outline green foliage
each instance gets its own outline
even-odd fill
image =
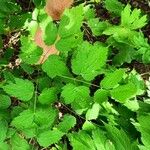
[[[124,5],[120,2],[117,0],[105,0],[104,3],[107,10],[112,13],[119,16],[121,13],[123,9]]]
[[[148,79],[149,70],[150,56],[150,48],[149,41],[145,35],[146,28],[144,27],[148,22],[149,15],[140,9],[134,8],[128,4],[123,4],[117,0],[92,0],[82,3],[82,1],[75,1],[72,8],[66,9],[61,15],[61,19],[53,22],[52,17],[48,16],[45,10],[46,0],[19,1],[15,0],[1,0],[0,11],[0,150],[26,150],[36,149],[68,150],[71,146],[73,150],[150,150],[150,82]],[[42,30],[41,39],[44,46],[39,47],[35,40],[35,36],[38,29]],[[57,50],[57,54],[50,55],[52,51],[51,46]],[[39,63],[40,57],[46,54],[44,61]],[[54,5],[54,8],[58,5]]]
[[[96,43],[93,45],[90,44],[86,42],[84,42],[78,47],[77,51],[73,57],[72,62],[72,69],[75,74],[80,75],[86,80],[90,81],[91,80],[95,78],[99,73],[106,64],[108,49],[97,43]]]
[[[34,90],[34,86],[32,82],[28,80],[18,79],[20,78],[15,78],[15,83],[11,82],[5,85],[3,88],[6,93],[13,97],[15,97],[22,101],[27,101],[31,100],[31,99],[33,95]]]
[[[60,57],[55,55],[51,55],[47,60],[42,66],[43,71],[47,73],[49,77],[53,78],[57,76],[62,76],[70,74],[68,73],[68,69],[65,64],[61,59]]]

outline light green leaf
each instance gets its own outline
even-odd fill
[[[94,101],[97,103],[101,104],[106,101],[108,100],[109,92],[107,90],[99,89],[94,93]]]
[[[93,108],[88,109],[87,113],[86,114],[86,120],[90,120],[97,119],[99,115],[100,107],[101,106],[97,103],[94,103],[92,107]]]
[[[22,135],[16,134],[11,138],[10,142],[11,144],[11,148],[14,150],[31,150],[31,148],[29,144],[27,142],[23,137],[20,136]]]
[[[44,89],[38,98],[38,101],[42,104],[46,104],[44,105],[51,104],[57,100],[57,95],[56,88],[52,87],[53,88],[48,88]]]
[[[106,133],[104,131],[97,128],[97,129],[92,131],[92,134],[93,140],[97,149],[98,150],[115,150],[114,144],[106,137]]]
[[[79,133],[74,133],[69,135],[69,140],[73,148],[73,150],[79,150],[80,147],[80,150],[96,150],[94,143],[91,137],[84,131],[80,131]]]
[[[57,129],[65,133],[67,133],[71,128],[75,126],[76,122],[76,118],[70,115],[66,114],[67,115],[64,115],[62,122],[61,122],[58,124]]]
[[[11,125],[17,128],[18,129],[20,129],[31,128],[35,126],[35,123],[33,122],[34,118],[34,114],[33,111],[32,111],[28,109],[29,110],[25,110],[19,114],[20,115],[16,117],[12,120]]]
[[[94,19],[90,19],[88,22],[89,27],[91,28],[92,32],[95,36],[100,36],[103,32],[109,25],[106,21],[101,22],[98,18],[92,18]]]
[[[107,131],[107,135],[110,139],[114,145],[116,150],[133,150],[132,146],[134,146],[134,142],[133,144],[132,142],[125,132],[121,129],[120,130],[115,127],[110,125],[107,125],[105,126]]]
[[[118,87],[113,89],[112,91],[111,89],[111,94],[112,98],[121,103],[124,103],[131,98],[135,97],[137,93],[137,89],[136,84],[135,86],[132,82],[130,83],[126,83],[128,84],[118,86]]]
[[[28,37],[22,36],[21,39],[21,52],[19,56],[23,62],[27,63],[28,64],[33,64],[37,63],[41,56],[43,52],[42,53],[42,49],[35,44],[34,41],[33,41]]]
[[[5,142],[0,142],[0,149],[3,150],[10,150],[10,149],[9,145]]]
[[[90,92],[88,87],[82,86],[76,86],[72,84],[67,84],[67,85],[63,87],[63,91],[62,91],[61,95],[64,99],[65,103],[68,104],[72,103],[72,105],[73,107],[75,102],[76,104],[76,106],[77,104],[79,108],[84,108],[88,106],[89,106],[89,101],[90,97],[89,94]]]
[[[49,77],[53,78],[57,76],[61,76],[70,74],[68,72],[68,70],[65,64],[60,58],[59,56],[55,55],[51,55],[42,66],[43,71],[47,73]]]
[[[11,104],[11,100],[9,96],[0,94],[0,109],[7,109]]]
[[[45,148],[49,146],[58,142],[59,142],[59,141],[62,137],[62,136],[65,134],[57,129],[52,129],[54,130],[45,131],[39,134],[38,138],[37,139],[39,144]]]
[[[82,21],[84,17],[83,12],[84,14],[83,7],[82,5],[75,7],[71,9],[66,9],[65,12],[64,12],[60,22],[59,31],[58,31],[61,38],[63,38],[77,33],[81,32],[80,30],[82,23]]]
[[[109,73],[105,75],[107,76],[102,80],[100,84],[102,88],[107,89],[111,89],[118,85],[118,83],[122,80],[124,75],[125,75],[125,70],[123,69],[119,69],[115,70],[113,73]]]
[[[6,121],[2,120],[0,120],[0,142],[3,142],[5,140],[8,128],[8,125]]]
[[[8,94],[13,97],[15,97],[22,101],[27,101],[31,100],[31,99],[33,95],[34,90],[34,86],[32,82],[28,80],[18,79],[20,78],[15,78],[15,83],[13,83],[11,82],[3,87],[4,91]]]
[[[123,26],[133,30],[136,29],[138,29],[144,27],[147,23],[147,16],[145,15],[141,17],[140,18],[141,12],[141,10],[136,8],[132,11],[131,10],[131,6],[128,4],[124,9],[121,14],[121,26]]]
[[[83,41],[83,33],[81,32],[82,33],[74,34],[74,35],[63,38],[62,38],[57,42],[55,46],[56,46],[56,47],[59,51],[64,53],[65,52],[71,51],[72,49],[77,47],[79,43],[80,45]]]
[[[86,42],[84,42],[78,47],[77,51],[74,55],[72,59],[72,67],[73,73],[78,74],[76,75],[81,75],[84,79],[89,81],[93,79],[94,79],[95,76],[97,76],[102,68],[103,67],[105,66],[107,58],[108,49],[97,43],[93,45],[90,44]]]
[[[40,107],[42,108],[37,108],[35,113],[34,114],[34,120],[33,120],[39,127],[44,128],[48,128],[52,127],[53,123],[54,123],[58,116],[58,113],[54,108],[50,107],[46,108]]]
[[[129,100],[124,103],[124,107],[125,106],[132,111],[137,111],[139,108],[139,104],[137,100],[136,99],[134,100]]]
[[[57,28],[55,24],[53,23],[52,18],[51,18],[48,16],[41,21],[43,22],[40,22],[40,26],[43,34],[42,33],[42,38],[46,45],[50,45],[54,44],[55,41],[58,35],[57,34]]]
[[[105,0],[104,3],[106,9],[110,12],[118,16],[120,16],[124,6],[122,3],[117,0]]]
[[[137,126],[138,129],[141,133],[141,139],[143,143],[146,147],[150,148],[150,120],[149,122],[150,118],[150,114],[144,115],[146,114],[139,116],[138,117],[139,126]]]

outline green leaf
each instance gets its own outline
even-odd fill
[[[65,64],[60,58],[59,56],[55,55],[51,55],[42,66],[43,71],[47,73],[49,77],[53,78],[57,76],[64,76],[69,74],[68,71],[68,70]]]
[[[124,6],[122,3],[117,0],[105,0],[104,3],[106,9],[110,12],[118,16],[120,16]]]
[[[40,26],[43,34],[42,33],[42,38],[46,45],[50,45],[54,44],[55,41],[57,37],[57,28],[55,24],[53,23],[52,18],[51,18],[48,16],[41,21],[43,22],[40,22]]]
[[[15,83],[13,83],[11,82],[3,87],[4,91],[8,94],[13,97],[15,97],[22,101],[27,101],[31,100],[32,96],[33,98],[34,87],[33,83],[31,81],[27,80],[19,79],[20,78],[15,78]]]
[[[19,56],[23,62],[27,63],[28,64],[33,64],[37,63],[40,58],[42,54],[43,53],[41,48],[36,45],[29,37],[22,36],[21,39],[21,52]]]
[[[70,129],[74,127],[76,123],[76,118],[68,114],[67,114],[65,115],[64,116],[62,122],[59,123],[57,127],[57,129],[65,133],[67,133]]]
[[[105,66],[107,58],[108,49],[97,43],[93,45],[90,44],[86,42],[84,42],[78,47],[77,51],[74,55],[72,59],[72,67],[73,73],[78,74],[76,75],[81,75],[84,79],[89,81],[91,80],[100,73],[100,70]]]
[[[54,130],[44,131],[42,134],[41,132],[37,138],[39,144],[45,148],[53,144],[56,144],[61,139],[64,134],[64,133],[60,131],[57,129],[52,129]]]
[[[0,109],[7,109],[11,104],[11,100],[9,96],[0,94]]]
[[[53,123],[54,123],[58,116],[58,112],[54,109],[51,107],[46,108],[44,107],[40,107],[42,108],[37,108],[35,113],[34,114],[34,119],[33,121],[41,128],[48,128],[52,127]]]
[[[105,21],[102,21],[102,22],[98,20],[100,19],[96,18],[92,18],[94,19],[90,19],[88,22],[89,27],[91,28],[92,32],[95,36],[99,36],[102,35],[103,31],[110,25]]]
[[[20,115],[16,117],[12,120],[11,125],[17,128],[17,129],[21,129],[30,128],[35,126],[35,125],[34,121],[33,123],[34,115],[33,111],[32,111],[28,109],[29,110],[25,110],[19,114]]]
[[[109,92],[107,90],[99,89],[94,93],[94,101],[97,103],[101,104],[106,101],[108,100]]]
[[[150,118],[150,114],[144,115],[146,114],[139,116],[138,115],[138,119],[139,125],[137,127],[139,131],[140,131],[142,136],[141,135],[141,139],[144,145],[148,148],[150,148],[150,121],[149,123]]]
[[[137,89],[136,85],[135,85],[131,82],[130,84],[130,82],[124,85],[121,85],[116,88],[115,87],[112,91],[111,89],[111,94],[112,98],[121,103],[124,103],[131,98],[135,97],[137,93]]]
[[[65,12],[64,12],[60,22],[59,29],[58,34],[59,32],[60,37],[63,38],[77,33],[81,32],[80,30],[82,23],[82,21],[84,17],[83,12],[84,14],[83,7],[82,5],[79,6],[77,6],[71,9],[66,9]]]
[[[63,91],[62,91],[61,95],[64,99],[65,103],[68,104],[72,103],[72,106],[74,106],[74,104],[78,105],[79,108],[87,108],[85,107],[89,106],[89,101],[90,97],[89,94],[90,92],[88,87],[82,86],[78,86],[76,87],[75,85],[71,84],[67,84],[67,85],[63,87]]]
[[[88,109],[88,110],[86,114],[86,120],[91,120],[95,119],[96,120],[98,118],[100,109],[100,105],[98,103],[94,103],[92,107],[93,108]]]
[[[56,88],[52,87],[53,88],[48,88],[44,89],[38,98],[38,101],[42,104],[46,105],[51,104],[57,100],[57,95]]]
[[[98,150],[115,150],[114,144],[107,138],[105,134],[106,134],[106,133],[98,128],[97,129],[92,131],[92,137],[94,142],[97,149]]]
[[[34,71],[33,67],[28,64],[23,63],[20,65],[23,70],[29,74],[32,74]]]
[[[6,121],[0,120],[0,142],[3,142],[5,140],[8,128],[8,125]]]
[[[14,150],[31,150],[31,147],[30,146],[27,142],[23,137],[20,136],[22,135],[16,134],[11,138],[10,144],[11,142],[11,148]]]
[[[55,46],[57,47],[55,48],[59,50],[59,51],[64,53],[65,52],[71,51],[72,49],[77,47],[79,43],[80,45],[83,41],[83,33],[77,33],[79,34],[74,34],[74,35],[63,38],[62,38],[57,42]]]
[[[140,18],[141,12],[141,10],[136,8],[132,11],[131,10],[131,6],[129,5],[127,5],[124,9],[121,14],[121,26],[123,26],[133,30],[136,29],[138,29],[144,27],[147,23],[147,16],[145,15],[141,17]]]
[[[132,143],[131,141],[124,131],[121,129],[120,130],[115,127],[110,125],[107,125],[105,126],[107,131],[107,135],[111,140],[114,144],[116,150],[132,150]]]
[[[73,148],[73,150],[79,150],[80,147],[80,150],[96,150],[94,143],[91,137],[84,131],[80,131],[79,133],[73,133],[69,135],[69,140]]]
[[[42,128],[46,128],[52,126],[52,125],[54,122],[57,116],[57,111],[56,113],[55,109],[49,108],[37,108],[35,112],[34,113],[31,109],[25,110],[18,115],[20,116],[15,117],[11,123],[12,126],[16,127],[16,128],[24,131],[24,129],[30,129],[35,127],[38,126]]]
[[[0,142],[0,149],[3,150],[10,150],[10,149],[9,145],[5,142]]]
[[[118,83],[122,80],[124,75],[125,75],[125,70],[123,69],[119,69],[115,70],[113,73],[109,73],[105,75],[107,76],[102,80],[100,84],[102,88],[107,89],[111,89],[118,85]]]

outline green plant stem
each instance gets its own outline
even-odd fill
[[[90,83],[79,79],[73,78],[66,76],[60,75],[62,76],[58,76],[60,77],[71,80],[79,82],[92,86],[100,88],[101,87],[95,84]]]

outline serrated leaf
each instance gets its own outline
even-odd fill
[[[100,109],[100,105],[98,103],[94,103],[92,107],[93,108],[88,109],[87,113],[86,114],[86,120],[91,120],[95,119],[96,120],[99,114]]]
[[[59,30],[58,32],[61,38],[63,38],[77,33],[81,32],[80,30],[82,23],[83,17],[84,19],[83,12],[83,6],[81,5],[76,7],[75,7],[71,9],[66,9],[65,12],[64,12],[60,22]]]
[[[131,141],[132,142],[127,135],[122,129],[120,130],[115,127],[110,125],[107,125],[105,126],[107,131],[107,135],[111,140],[114,144],[116,150],[132,150],[132,145]]]
[[[67,115],[64,115],[62,122],[61,122],[58,124],[57,129],[65,133],[67,133],[70,129],[74,127],[76,123],[76,118],[70,115],[66,114]]]
[[[100,84],[102,88],[107,89],[111,89],[118,85],[118,83],[122,80],[124,75],[125,75],[125,70],[123,69],[117,69],[119,70],[115,70],[113,73],[109,73],[105,75],[107,76],[102,80]]]
[[[34,86],[32,82],[28,80],[18,79],[20,78],[15,78],[15,83],[13,83],[11,82],[3,87],[4,91],[8,94],[13,97],[15,97],[22,101],[28,101],[32,98],[34,90]]]
[[[118,86],[118,87],[113,89],[112,91],[111,89],[111,94],[112,98],[121,103],[124,103],[131,98],[135,97],[137,93],[137,89],[136,84],[135,86],[132,82],[130,83],[126,83],[128,84]]]
[[[54,130],[45,131],[42,133],[40,133],[37,139],[39,144],[45,148],[51,145],[56,143],[61,139],[64,134],[64,133],[60,131],[57,129],[52,129]]]
[[[93,18],[89,20],[88,23],[89,27],[91,28],[92,32],[95,36],[99,36],[102,35],[103,31],[110,25],[105,21],[101,22],[98,18]]]
[[[5,140],[8,128],[8,123],[6,121],[2,120],[0,120],[0,142],[3,142]]]
[[[16,134],[11,138],[10,142],[11,144],[11,148],[14,150],[31,150],[31,148],[27,141],[22,137],[20,136],[22,135]]]
[[[137,126],[138,130],[140,131],[142,136],[141,135],[141,139],[143,143],[146,147],[150,148],[150,124],[149,120],[150,118],[150,114],[144,115],[146,114],[139,116],[138,117],[139,126]]]
[[[67,84],[67,85],[63,87],[63,91],[62,91],[61,95],[64,99],[65,103],[68,104],[72,103],[72,105],[73,107],[75,102],[77,106],[78,105],[79,108],[84,108],[88,106],[89,105],[89,101],[90,97],[89,94],[90,92],[88,87],[82,86],[78,86],[76,87],[75,85],[71,84]]]
[[[57,51],[64,52],[62,53],[67,52],[68,52],[72,50],[72,49],[77,47],[79,43],[80,45],[83,41],[83,33],[77,33],[79,34],[74,34],[74,35],[63,38],[62,38],[57,42],[55,46],[57,47],[55,48],[59,50]]]
[[[89,81],[93,79],[94,79],[95,76],[97,76],[102,68],[103,67],[105,66],[107,58],[108,49],[97,43],[93,45],[90,44],[86,42],[84,42],[78,47],[77,51],[72,59],[72,67],[73,73],[78,74],[76,75],[81,75],[84,79]]]
[[[121,12],[122,12],[123,8],[124,5],[120,2],[117,0],[105,0],[104,3],[106,9],[112,13],[118,16],[120,16]]]
[[[106,133],[102,130],[98,129],[94,130],[92,132],[92,137],[94,142],[97,149],[98,150],[115,150],[114,144],[106,137]]]
[[[11,104],[11,100],[9,96],[0,94],[0,109],[7,109]]]
[[[41,104],[48,105],[46,104],[51,104],[57,100],[57,95],[56,88],[53,87],[51,88],[44,89],[38,98],[38,100]]]
[[[102,89],[98,89],[94,94],[94,101],[97,103],[102,104],[104,102],[108,100],[109,92],[106,90]]]
[[[121,26],[128,27],[126,28],[132,29],[132,30],[141,28],[146,25],[147,21],[147,16],[145,15],[141,17],[140,18],[141,12],[141,10],[136,8],[132,11],[131,10],[131,6],[128,4],[124,9],[121,14]]]
[[[44,128],[48,128],[52,127],[53,123],[54,123],[58,116],[58,112],[54,109],[50,107],[46,108],[40,107],[42,108],[37,108],[35,113],[34,114],[34,120],[33,120],[39,127]]]
[[[46,128],[51,126],[54,122],[57,116],[57,114],[55,110],[56,109],[48,108],[49,109],[45,108],[37,108],[35,112],[34,113],[31,109],[25,110],[19,114],[20,115],[16,117],[12,120],[11,125],[23,131],[25,130],[23,129],[31,129],[37,126],[41,127],[42,128]]]
[[[16,117],[12,120],[11,125],[17,128],[17,129],[21,129],[30,128],[35,126],[35,123],[33,122],[34,118],[34,114],[33,111],[32,111],[28,109],[29,110],[25,110],[19,114],[20,115]]]
[[[55,41],[58,35],[57,34],[57,28],[55,24],[53,23],[52,18],[49,17],[49,16],[45,16],[47,17],[43,19],[41,23],[40,21],[40,25],[43,35],[42,33],[42,38],[45,43],[45,44],[50,46],[50,45],[54,44]]]
[[[79,150],[80,147],[80,150],[96,150],[94,143],[91,137],[84,131],[80,131],[79,133],[73,133],[69,135],[69,140],[73,148],[73,150]]]
[[[51,55],[42,66],[43,71],[47,73],[49,77],[53,78],[57,76],[61,76],[70,74],[68,72],[68,70],[65,64],[60,58],[59,56],[55,55]]]
[[[33,64],[37,63],[40,58],[42,54],[42,49],[35,44],[29,37],[22,36],[21,39],[21,52],[19,56],[23,62],[24,62],[28,64]]]

